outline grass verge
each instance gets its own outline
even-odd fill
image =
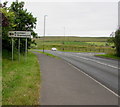
[[[101,55],[94,55],[96,56],[106,58],[113,59],[120,60],[120,57],[115,56],[117,55],[109,54],[101,54],[103,55],[99,54]]]
[[[33,50],[30,51],[33,51],[44,54],[51,57],[59,59],[60,58],[52,54],[45,52]]]
[[[3,68],[2,75],[3,79],[2,84],[3,84],[2,97],[3,95],[2,101],[2,105],[39,105],[40,87],[40,69],[39,64],[37,58],[33,53],[29,52],[28,53],[27,60],[25,63],[24,56],[20,56],[21,60],[19,63],[18,60],[14,60],[13,62],[8,58],[3,57],[2,68]]]

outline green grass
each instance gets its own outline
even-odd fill
[[[27,61],[25,62],[24,58],[21,54],[21,60],[19,63],[17,59],[12,62],[10,56],[5,56],[9,54],[5,52],[4,51],[3,61],[2,68],[3,66],[2,77],[3,81],[2,82],[3,87],[2,94],[3,98],[2,99],[2,104],[5,105],[39,105],[40,87],[40,70],[38,61],[36,55],[30,52],[28,54]]]
[[[67,37],[61,36],[53,36],[55,37],[49,36],[50,37],[46,36],[44,39],[46,41],[74,41],[78,42],[76,41],[83,42],[103,42],[107,41],[108,37],[73,37],[65,36]],[[43,38],[42,36],[41,38],[38,39],[41,41],[43,41]]]
[[[30,51],[33,51],[44,54],[51,57],[59,59],[60,58],[52,54],[45,52],[33,50]]]
[[[111,53],[112,52],[113,54],[114,50],[111,46],[105,46],[106,42],[108,38],[109,37],[45,37],[44,40],[44,46],[45,50],[52,50],[50,49],[54,47],[58,49],[57,50],[61,51],[74,52],[100,52],[109,53],[109,52]],[[37,46],[32,46],[34,50],[35,49],[42,49],[43,47],[43,39],[42,37],[40,38],[34,39],[36,40]]]
[[[2,56],[0,51],[0,105],[2,105]]]
[[[106,58],[115,59],[119,59],[120,61],[120,57],[115,56],[117,55],[109,54],[104,54],[102,55],[94,55],[97,56]]]
[[[46,41],[45,40],[44,45],[52,45],[50,44],[57,45],[64,45],[62,44],[67,45],[89,45],[89,43],[85,42],[73,41],[63,41],[65,42],[61,41]],[[39,43],[39,41],[36,42]]]
[[[105,41],[103,42],[84,42],[90,44],[91,45],[102,46],[106,46],[106,42]],[[110,44],[108,45],[110,46],[114,46],[114,44],[112,43]]]
[[[105,43],[107,42],[85,42],[92,45],[102,46],[105,46]]]

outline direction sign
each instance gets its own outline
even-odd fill
[[[25,44],[25,55],[27,59],[27,38],[32,38],[31,32],[29,31],[9,31],[8,34],[8,36],[12,38],[12,62],[13,60],[13,55],[14,51],[13,53],[14,49],[13,47],[14,45],[13,46],[14,42],[13,38],[18,38],[19,39],[18,42],[18,49],[19,53],[18,51],[19,57],[19,61],[20,59],[20,38],[25,38],[26,39]]]
[[[18,48],[19,60],[20,62],[20,38],[25,38],[26,39],[25,44],[25,56],[27,59],[27,38],[33,38],[33,36],[32,36],[30,31],[9,31],[8,34],[9,38],[10,36],[12,40],[12,60],[13,62],[13,58],[14,54],[13,56],[14,52],[14,44],[13,46],[14,42],[13,38],[18,38]]]
[[[9,31],[8,34],[9,37],[13,37],[22,38],[31,38],[31,32],[29,31]]]

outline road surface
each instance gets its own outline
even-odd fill
[[[38,60],[40,64],[41,80],[40,100],[41,105],[118,105],[118,97],[116,96],[105,88],[100,85],[96,82],[81,72],[81,70],[75,68],[69,64],[69,63],[62,59],[53,58],[49,56],[35,52],[34,53],[38,56]]]
[[[96,57],[93,55],[96,53],[80,53],[70,52],[66,52],[54,51],[46,50],[45,52],[51,53],[52,54],[58,56],[63,59],[75,66],[79,69],[83,71],[83,72],[87,74],[102,84],[115,93],[118,94],[118,61],[116,60],[107,59]]]

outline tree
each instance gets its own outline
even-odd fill
[[[27,13],[27,9],[24,9],[24,2],[13,2],[10,7],[5,6],[7,5],[7,2],[4,2],[2,5],[2,9],[0,9],[0,12],[4,14],[5,18],[7,19],[9,23],[8,26],[3,26],[2,29],[2,34],[3,48],[9,50],[11,50],[11,40],[8,36],[8,31],[30,31],[32,32],[32,36],[35,37],[37,35],[34,31],[33,29],[37,28],[36,27],[36,23],[37,19],[34,17],[33,17],[32,13],[28,12]],[[21,39],[21,51],[24,52],[25,48],[25,39]],[[16,38],[14,39],[15,49],[19,48],[18,47],[18,39]],[[30,48],[30,46],[33,42],[35,45],[35,41],[32,41],[32,39],[28,39],[28,48]]]
[[[119,56],[120,58],[120,29],[118,29],[115,33],[114,43],[116,48],[116,52],[117,56]]]
[[[15,17],[14,12],[10,12],[8,8],[6,7],[7,3],[6,1],[5,4],[4,2],[2,6],[1,4],[2,8],[0,9],[0,13],[2,17],[2,48],[7,50],[10,51],[11,49],[11,41],[9,37],[8,36],[8,31],[13,29],[11,28],[15,26],[14,21],[14,15]]]
[[[116,55],[120,57],[120,29],[118,29],[115,33],[115,34],[111,36],[108,40],[109,43],[114,43],[114,46],[116,50]]]
[[[27,12],[27,9],[24,9],[24,2],[13,2],[10,7],[11,8],[9,8],[11,12],[14,12],[15,16],[14,22],[16,26],[13,27],[13,30],[20,31],[31,31],[34,38],[35,37],[36,37],[37,34],[32,30],[36,28],[36,23],[37,19],[34,17],[33,16],[31,13]],[[25,39],[22,39],[21,42],[21,51],[24,52],[25,48]],[[32,41],[32,39],[28,39],[28,48],[30,48],[30,46],[33,42],[35,45],[35,41]],[[18,45],[18,39],[14,40],[16,41],[15,43],[16,49]]]

